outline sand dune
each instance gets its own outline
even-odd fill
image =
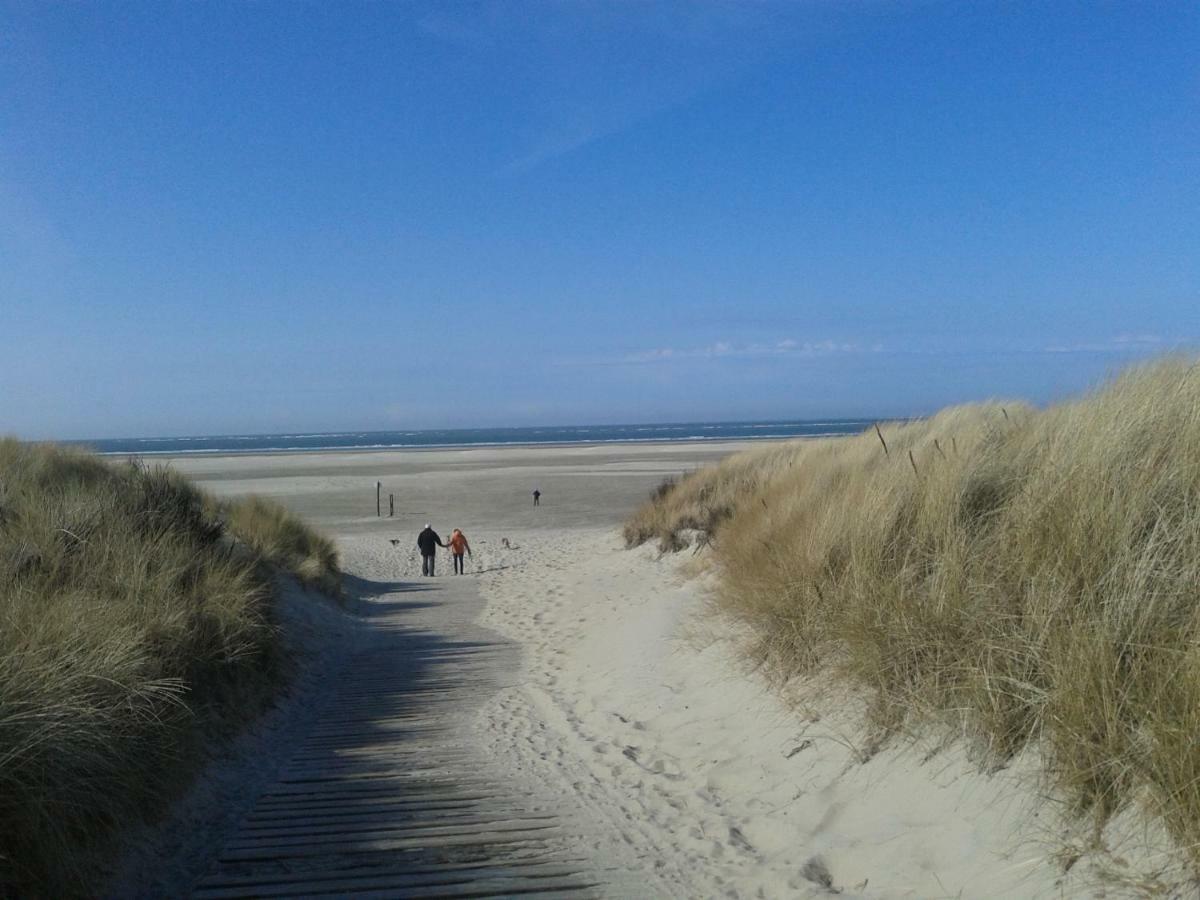
[[[1040,817],[1052,818],[1037,793],[1030,761],[991,776],[981,775],[960,747],[904,742],[875,753],[859,728],[854,701],[809,689],[810,702],[798,708],[772,692],[738,662],[735,634],[705,615],[703,581],[683,580],[673,561],[657,561],[651,551],[625,551],[610,529],[545,536],[534,532],[520,535],[526,556],[513,568],[486,576],[484,623],[524,646],[526,678],[487,709],[476,727],[501,766],[580,796],[614,843],[633,842],[646,862],[682,896],[823,896],[825,882],[853,897],[1046,897],[1063,895],[1055,838]],[[1087,895],[1086,877],[1079,873],[1076,889]]]

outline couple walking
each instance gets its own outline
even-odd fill
[[[464,554],[473,555],[466,537],[458,528],[454,528],[448,543],[444,543],[440,537],[427,523],[417,539],[417,545],[422,557],[422,575],[427,576],[435,576],[436,547],[442,547],[450,549],[453,560],[455,574],[464,574]]]

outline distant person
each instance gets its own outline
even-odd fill
[[[533,502],[533,506],[540,506],[540,498],[541,494],[540,490],[536,489],[532,492]]]
[[[468,555],[472,555],[469,543],[461,530],[455,527],[449,539],[448,545],[451,551],[454,567],[454,574],[464,574],[464,552]]]
[[[432,529],[431,525],[427,523],[417,539],[417,545],[422,557],[422,576],[435,576],[436,547],[446,547],[438,534]]]

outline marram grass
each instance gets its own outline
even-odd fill
[[[94,893],[121,829],[159,811],[193,771],[205,740],[230,730],[258,711],[279,682],[281,657],[272,615],[276,571],[328,588],[337,587],[337,560],[330,544],[286,514],[261,501],[219,505],[169,469],[109,463],[81,452],[0,440],[0,896],[67,896]]]
[[[751,450],[667,486],[633,516],[624,531],[630,545],[656,539],[664,550],[680,548],[692,528],[708,536],[719,579],[718,604],[753,628],[756,660],[781,679],[820,668],[847,676],[870,691],[874,723],[884,732],[912,721],[949,721],[973,738],[994,763],[1032,745],[1044,753],[1048,778],[1101,830],[1110,817],[1135,802],[1167,826],[1196,873],[1200,866],[1200,370],[1189,360],[1170,359],[1131,370],[1078,400],[1035,411],[1021,404],[993,403],[950,408],[925,421],[883,427],[849,439],[801,442]]]

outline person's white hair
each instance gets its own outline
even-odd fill
[[[432,528],[431,527],[430,523],[426,523],[424,527],[426,529]]]

